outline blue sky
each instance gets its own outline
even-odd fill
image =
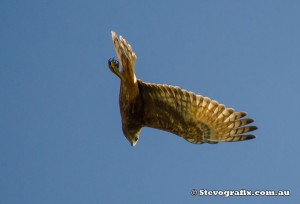
[[[0,57],[0,203],[142,203],[294,203],[299,202],[299,135],[298,131],[300,108],[299,82],[300,48],[300,1],[118,1],[15,1],[1,0],[0,5]],[[129,41],[137,55],[136,76],[146,82],[163,83],[176,85],[216,100],[239,111],[247,111],[259,128],[255,133],[257,138],[248,142],[194,145],[170,133],[147,128],[143,129],[138,144],[133,149],[123,135],[118,105],[119,79],[107,68],[107,59],[116,56],[111,39],[111,29]],[[191,197],[191,189],[226,190],[290,190],[290,197]]]

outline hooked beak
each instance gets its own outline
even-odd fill
[[[131,146],[134,147],[137,143],[137,141],[133,142],[135,141],[131,141]]]

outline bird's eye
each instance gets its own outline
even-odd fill
[[[138,137],[134,137],[134,141],[137,141],[138,139]]]

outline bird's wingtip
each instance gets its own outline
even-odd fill
[[[115,31],[111,31],[111,33],[112,37],[116,36],[116,32]]]
[[[112,39],[114,43],[116,40],[118,40],[117,35],[114,31],[111,31]]]

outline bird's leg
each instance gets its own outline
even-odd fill
[[[123,78],[123,76],[119,70],[119,62],[115,59],[113,58],[108,60],[108,65],[111,71],[115,74],[122,80]]]

